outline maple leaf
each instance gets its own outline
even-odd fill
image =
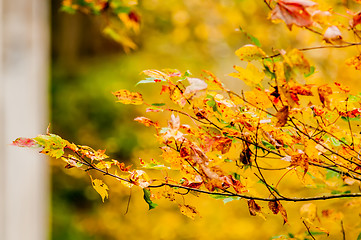
[[[50,134],[46,135],[40,135],[33,139],[39,144],[45,148],[40,152],[48,155],[52,157],[59,158],[64,154],[64,149],[66,145],[66,141],[61,138],[60,136],[54,134]]]
[[[11,145],[17,146],[20,147],[28,147],[32,148],[41,147],[41,145],[39,145],[36,141],[31,138],[26,138],[20,137],[13,141]]]
[[[276,127],[283,127],[287,122],[289,114],[289,106],[285,106],[277,112],[276,116],[278,121],[277,122]]]
[[[104,183],[103,182],[102,180],[98,179],[91,179],[92,181],[92,185],[94,189],[98,192],[101,197],[103,202],[104,202],[105,197],[106,198],[108,198],[108,194],[107,190],[109,190],[108,186]]]
[[[316,5],[316,3],[311,1],[305,0],[278,0],[276,7],[272,10],[271,15],[271,19],[274,20],[279,19],[284,21],[291,31],[293,24],[300,27],[308,27],[312,25],[313,21],[309,12],[308,13],[308,8]]]
[[[138,122],[143,124],[148,127],[151,126],[159,127],[159,126],[158,122],[154,122],[148,118],[144,117],[136,117],[134,120]]]
[[[258,60],[264,58],[266,55],[264,51],[260,48],[254,45],[248,44],[238,49],[235,53],[240,59],[240,60],[249,62],[253,60]]]
[[[331,26],[327,28],[323,36],[323,38],[326,42],[327,43],[331,43],[329,44],[336,43],[342,43],[342,36],[340,31],[337,26]]]
[[[190,218],[194,220],[197,215],[199,215],[199,213],[195,208],[195,207],[188,205],[184,204],[186,205],[179,205],[179,206],[181,213]]]
[[[234,66],[234,69],[238,71],[238,73],[230,73],[229,76],[230,76],[241,79],[242,80],[248,85],[252,87],[256,86],[261,83],[265,76],[265,74],[263,71],[259,71],[256,66],[250,63],[249,62],[247,66],[245,69],[241,67],[237,66]]]
[[[132,171],[130,176],[129,177],[130,182],[142,188],[146,188],[147,187],[151,184],[150,180],[148,176],[144,171],[140,170],[136,170]]]
[[[186,87],[184,94],[184,96],[188,98],[191,97],[197,93],[203,90],[207,89],[208,84],[203,81],[203,80],[196,78],[188,78],[187,80],[189,81],[190,85]]]
[[[318,90],[319,98],[321,102],[326,108],[330,109],[331,105],[331,100],[330,96],[331,96],[333,92],[331,87],[326,84],[318,87]]]
[[[350,87],[347,86],[339,82],[335,81],[334,83],[341,91],[346,92],[344,93],[350,92]]]
[[[351,21],[350,20],[350,25],[352,28],[357,26],[357,25],[361,23],[361,12],[359,12],[355,14],[354,15]]]
[[[355,56],[349,59],[347,59],[345,63],[347,63],[345,64],[353,67],[357,70],[361,70],[361,55],[356,55],[358,56]]]
[[[130,104],[139,105],[143,103],[142,95],[140,93],[136,92],[131,92],[125,89],[123,89],[111,94],[118,98],[118,101],[116,102],[120,102],[124,104]]]

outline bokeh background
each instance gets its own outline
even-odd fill
[[[257,37],[265,49],[300,47],[307,45],[316,45],[321,43],[319,36],[296,28],[291,32],[282,24],[273,24],[267,19],[269,10],[263,1],[229,0],[189,0],[182,1],[140,0],[138,10],[141,21],[139,34],[132,37],[138,48],[126,52],[122,46],[102,33],[105,23],[101,17],[79,13],[73,15],[60,11],[61,0],[51,0],[51,62],[50,85],[50,113],[51,131],[74,143],[91,146],[95,149],[105,149],[112,158],[137,166],[139,157],[147,159],[160,157],[156,141],[151,130],[140,126],[132,120],[144,114],[143,108],[118,104],[111,93],[124,88],[136,91],[142,91],[147,98],[156,101],[159,96],[159,89],[151,85],[134,85],[144,77],[139,74],[144,69],[154,69],[175,68],[182,71],[190,70],[194,76],[199,76],[203,69],[213,72],[223,80],[229,88],[239,91],[246,88],[239,80],[226,76],[233,71],[233,65],[243,65],[234,54],[238,48],[251,42],[242,32],[238,31],[239,27]],[[282,217],[266,214],[267,222],[259,217],[250,217],[246,202],[234,201],[226,204],[203,195],[201,202],[196,196],[190,196],[190,203],[195,202],[201,217],[192,220],[179,213],[178,206],[164,201],[159,201],[159,206],[150,212],[143,199],[141,190],[134,189],[130,191],[112,179],[104,179],[110,187],[110,198],[103,203],[92,187],[88,175],[75,169],[64,169],[64,163],[51,160],[51,228],[49,238],[54,240],[123,239],[266,239],[290,232],[303,234],[305,230],[304,226],[299,224],[299,210],[290,210],[289,215],[290,224],[283,225]],[[336,61],[331,62],[326,59],[346,59],[348,53],[334,50],[320,50],[307,53],[318,70],[314,82],[326,77],[332,81],[347,74],[349,84],[355,84],[358,80],[353,71]],[[299,204],[287,203],[286,208],[298,209]]]

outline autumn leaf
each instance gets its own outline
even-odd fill
[[[258,70],[256,66],[250,63],[249,62],[247,66],[245,69],[241,67],[237,66],[234,66],[235,70],[239,71],[237,72],[239,73],[233,73],[229,74],[230,76],[241,79],[242,80],[248,85],[254,87],[260,84],[263,79],[264,79],[265,75],[265,73],[261,71]]]
[[[342,36],[340,31],[338,27],[336,26],[331,26],[327,28],[323,36],[323,39],[327,42],[325,43],[330,43],[330,44],[334,43],[341,44],[342,42]]]
[[[357,26],[357,25],[361,23],[361,12],[359,12],[355,14],[354,15],[351,21],[350,22],[350,26],[353,28]]]
[[[275,214],[281,213],[281,215],[283,218],[284,219],[284,223],[287,223],[288,221],[287,215],[286,211],[283,206],[280,202],[281,201],[270,201],[268,204],[269,209]]]
[[[45,148],[42,151],[42,153],[46,154],[52,157],[59,158],[64,154],[64,148],[66,145],[66,141],[61,138],[60,136],[53,134],[50,134],[46,135],[40,135],[33,139],[39,144]]]
[[[163,72],[158,70],[151,69],[149,70],[145,70],[141,72],[146,75],[155,79],[158,79],[162,81],[166,81],[168,79],[168,75],[167,74]]]
[[[179,206],[181,213],[190,218],[194,220],[197,215],[199,215],[199,213],[195,208],[195,207],[189,205],[183,204],[185,205],[179,205]]]
[[[300,209],[300,213],[302,217],[307,219],[311,221],[311,222],[317,219],[318,219],[317,212],[317,206],[313,203],[308,203],[303,205],[302,205]]]
[[[318,90],[319,98],[321,102],[324,106],[325,107],[329,109],[331,108],[331,100],[330,96],[331,96],[333,92],[331,87],[326,84],[318,87]]]
[[[106,198],[108,198],[108,193],[107,191],[109,190],[107,185],[105,183],[104,184],[102,180],[98,179],[91,179],[93,188],[98,192],[101,197],[103,202],[104,202],[105,197]]]
[[[118,101],[116,102],[120,102],[124,104],[130,104],[139,105],[143,103],[142,95],[139,93],[135,92],[131,92],[125,89],[122,89],[112,94],[118,98]]]
[[[261,208],[253,199],[251,199],[247,201],[249,209],[250,215],[253,216],[258,216],[256,215],[263,217],[261,218],[265,218],[262,213]]]
[[[203,80],[196,78],[189,78],[187,79],[190,84],[190,85],[186,87],[184,94],[184,96],[188,98],[191,97],[195,94],[203,90],[207,89],[208,84],[203,81]]]
[[[350,92],[350,87],[343,84],[339,82],[335,81],[334,83],[341,91],[346,92],[344,93]]]
[[[300,27],[310,27],[313,23],[310,13],[308,12],[308,8],[316,5],[316,3],[311,1],[305,0],[279,0],[276,5],[276,7],[272,10],[271,15],[271,19],[274,20],[279,19],[284,21],[291,31],[293,24]]]
[[[351,58],[350,58],[345,61],[346,65],[354,67],[357,70],[361,70],[361,55],[356,55],[358,56],[355,56]]]
[[[276,116],[277,120],[276,127],[282,127],[287,123],[289,114],[289,106],[285,106],[277,112]]]
[[[235,53],[240,59],[240,60],[249,62],[253,60],[258,60],[263,58],[267,56],[266,55],[264,51],[260,48],[257,46],[249,44],[250,45],[246,45],[238,49]]]
[[[156,122],[154,122],[148,118],[144,117],[137,117],[133,120],[143,124],[148,127],[151,126],[159,127],[159,124]]]
[[[19,147],[25,147],[34,148],[41,147],[41,145],[39,145],[36,141],[31,138],[26,138],[20,137],[13,141],[11,145],[13,145]]]

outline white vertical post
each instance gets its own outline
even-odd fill
[[[48,167],[46,159],[40,157],[36,151],[10,146],[11,141],[19,137],[34,137],[46,131],[47,121],[47,84],[49,63],[49,45],[48,38],[49,32],[48,1],[42,0],[0,0],[0,240],[17,240],[21,239],[34,240],[43,240],[48,239],[48,190],[49,186]]]

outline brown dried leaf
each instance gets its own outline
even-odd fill
[[[262,215],[261,207],[252,199],[251,199],[247,201],[249,209],[250,215],[254,216],[258,215]]]
[[[283,127],[287,122],[289,114],[289,107],[287,106],[285,106],[277,112],[276,116],[278,120],[276,124],[276,127]]]
[[[330,95],[332,95],[332,88],[326,84],[321,86],[317,88],[319,89],[318,90],[319,98],[321,102],[326,108],[330,109],[331,102]]]

